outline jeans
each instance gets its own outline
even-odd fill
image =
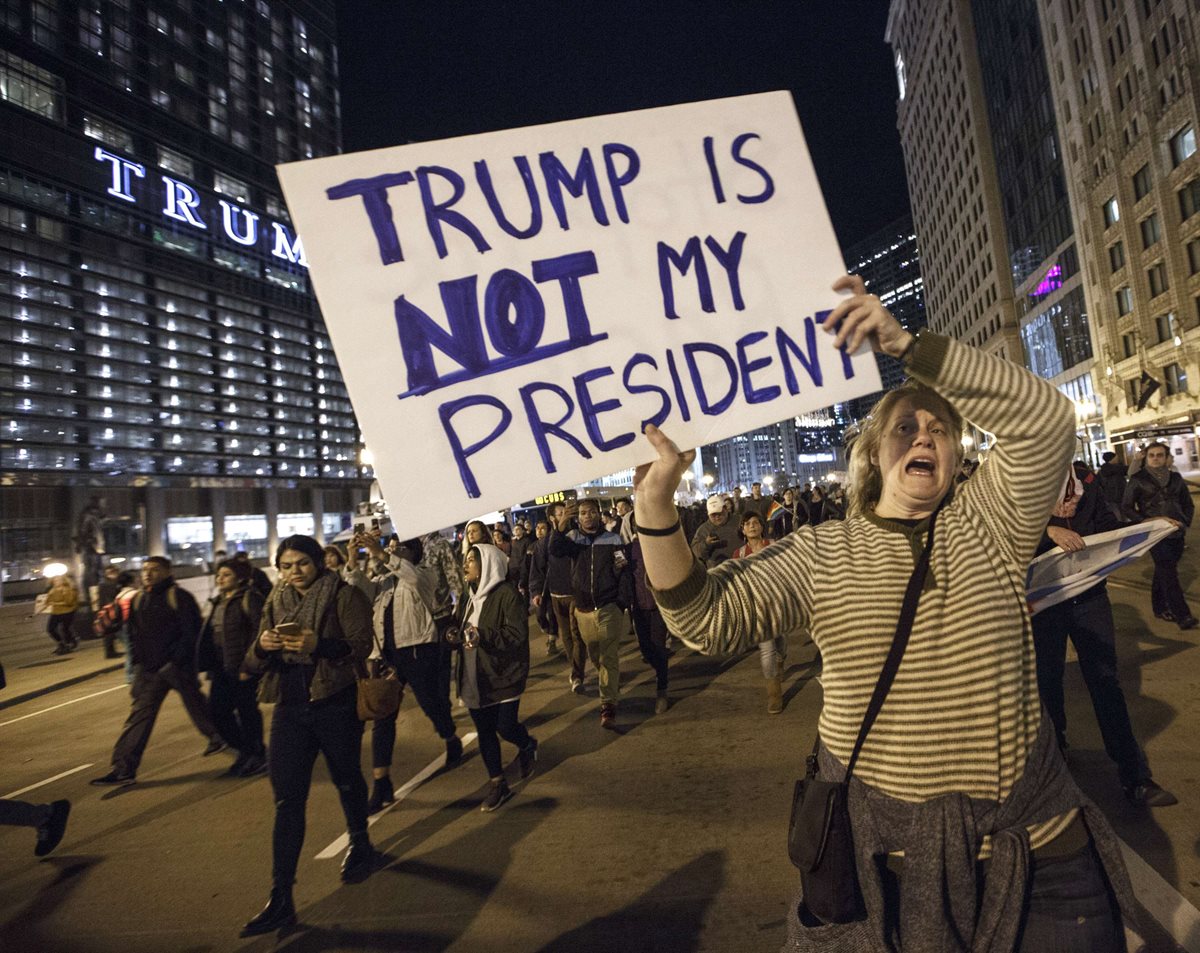
[[[209,703],[212,719],[219,732],[226,742],[245,755],[263,755],[265,751],[263,740],[263,720],[257,704],[256,692],[258,679],[240,680],[237,674],[230,674],[221,669],[212,673],[211,678]]]
[[[1184,551],[1184,539],[1171,536],[1161,541],[1150,549],[1150,553],[1155,566],[1152,584],[1152,608],[1156,615],[1160,615],[1169,611],[1177,622],[1182,621],[1193,615],[1185,600],[1178,575],[1178,564]]]
[[[665,647],[667,634],[665,622],[657,607],[646,609],[634,606],[631,611],[641,653],[644,659],[653,669],[656,675],[656,690],[665,691],[668,684],[668,658]]]
[[[571,667],[571,679],[583,681],[587,651],[581,635],[577,620],[573,596],[552,595],[551,600],[558,631],[558,636],[562,642],[564,650]]]
[[[433,642],[397,649],[389,655],[388,661],[396,670],[402,683],[410,686],[423,712],[433,725],[439,737],[445,740],[457,735],[449,697],[451,658],[449,649],[444,642]],[[372,750],[373,768],[386,768],[391,766],[396,732],[398,713],[372,722]]]
[[[1074,854],[1033,863],[1023,925],[1016,949],[1018,953],[1124,953],[1126,947],[1121,917],[1114,899],[1109,892],[1094,846],[1090,843]]]
[[[574,615],[589,656],[598,673],[600,695],[602,703],[615,704],[619,696],[619,644],[626,625],[622,611],[614,604],[608,604],[588,613],[576,608]]]
[[[1074,854],[1040,860],[1035,856],[1031,858],[1025,905],[1014,953],[1125,953],[1126,948],[1120,911],[1109,890],[1094,845],[1090,842]],[[884,864],[880,864],[885,908],[885,930],[888,935],[898,935],[899,917],[900,876]]]
[[[355,689],[351,687],[328,699],[313,703],[281,704],[276,706],[271,726],[269,762],[270,778],[276,803],[273,836],[273,883],[279,887],[293,884],[306,829],[306,804],[317,754],[324,755],[331,779],[338,791],[349,834],[364,834],[368,828],[367,785],[362,773],[360,754],[363,724],[357,717]]]
[[[767,679],[775,679],[781,677],[783,664],[786,658],[788,648],[786,636],[778,636],[758,644],[758,648],[763,677]]]
[[[1038,686],[1045,709],[1054,725],[1060,746],[1065,743],[1066,723],[1063,682],[1068,636],[1075,647],[1082,675],[1088,689],[1107,753],[1117,766],[1121,784],[1127,787],[1150,778],[1151,774],[1145,754],[1135,739],[1125,698],[1119,681],[1113,615],[1106,588],[1099,585],[1080,596],[1043,610],[1033,617],[1032,624],[1036,653]]]
[[[156,671],[148,672],[141,666],[134,666],[134,676],[131,688],[132,707],[113,751],[112,766],[118,773],[128,775],[136,774],[162,703],[171,689],[178,692],[189,716],[200,733],[210,740],[218,737],[218,731],[210,716],[206,700],[200,689],[196,674],[169,662]]]
[[[490,778],[500,778],[504,772],[500,749],[499,738],[503,738],[522,750],[529,746],[532,740],[525,727],[518,719],[519,699],[478,709],[468,709],[476,728],[481,756]]]

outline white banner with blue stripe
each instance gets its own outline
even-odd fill
[[[1085,592],[1111,574],[1144,554],[1157,543],[1176,531],[1176,526],[1166,519],[1155,519],[1116,530],[1084,537],[1085,549],[1069,554],[1057,546],[1036,558],[1030,565],[1027,576],[1027,599],[1031,615]]]

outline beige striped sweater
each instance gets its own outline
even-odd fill
[[[930,570],[933,581],[922,595],[911,638],[894,684],[860,755],[855,774],[864,782],[893,797],[918,802],[952,792],[1001,801],[1020,776],[1041,722],[1034,650],[1023,582],[1046,523],[1074,448],[1074,412],[1070,401],[1053,387],[1019,366],[925,331],[913,351],[908,371],[947,397],[966,418],[996,437],[987,461],[961,486],[939,516]],[[704,653],[735,653],[777,633],[807,628],[823,654],[824,701],[819,734],[832,753],[844,763],[849,759],[864,714],[893,637],[905,589],[927,529],[924,522],[913,529],[872,515],[803,528],[748,559],[730,561],[707,572],[697,563],[681,585],[655,594],[671,632]],[[1051,839],[1071,819],[1067,816],[1030,830],[1034,847]]]

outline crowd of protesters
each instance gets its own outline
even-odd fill
[[[1020,685],[1011,698],[998,699],[982,675],[959,680],[941,715],[959,725],[960,762],[993,765],[996,777],[968,776],[942,758],[949,734],[875,750],[861,760],[850,798],[857,830],[873,811],[915,831],[934,822],[917,804],[963,794],[953,807],[956,842],[937,856],[882,831],[862,843],[886,859],[862,884],[871,917],[860,938],[883,940],[896,931],[933,939],[944,923],[899,906],[900,880],[910,877],[957,905],[970,891],[961,856],[975,857],[962,812],[987,811],[996,791],[1016,805],[1004,828],[1026,831],[1025,862],[1005,854],[1006,869],[1026,885],[1025,928],[1036,938],[1054,930],[1053,879],[1061,874],[1084,884],[1112,916],[1089,933],[1090,949],[1109,949],[1130,896],[1106,823],[1061,768],[1068,744],[1062,679],[1068,638],[1074,643],[1107,751],[1130,802],[1151,807],[1173,804],[1176,797],[1155,782],[1129,716],[1117,669],[1115,627],[1104,581],[1032,618],[1012,597],[984,548],[959,542],[995,537],[1005,572],[1019,573],[1038,552],[1083,550],[1090,536],[1131,523],[1165,517],[1177,529],[1154,547],[1153,613],[1184,631],[1200,626],[1183,596],[1177,568],[1193,513],[1191,497],[1164,444],[1148,445],[1128,470],[1109,453],[1098,472],[1077,461],[1060,483],[1068,452],[1053,430],[1061,401],[1035,377],[935,336],[916,351],[911,334],[898,355],[912,362],[917,381],[889,396],[867,422],[852,451],[851,485],[808,483],[764,494],[762,482],[679,507],[671,497],[689,457],[650,427],[660,459],[639,472],[638,511],[631,500],[568,499],[490,526],[479,520],[407,540],[360,522],[343,547],[293,535],[277,546],[275,584],[243,554],[219,553],[206,609],[175,581],[169,559],[149,556],[137,576],[110,567],[100,584],[96,629],[110,658],[124,642],[133,702],[100,785],[133,785],[164,698],[177,692],[210,757],[228,749],[236,755],[225,776],[268,775],[273,792],[272,881],[268,903],[243,929],[244,937],[276,931],[296,922],[293,893],[315,760],[323,754],[345,815],[348,843],[340,874],[347,884],[365,880],[378,864],[367,821],[397,799],[390,773],[402,700],[408,690],[445,748],[444,770],[458,767],[464,752],[453,712],[456,697],[474,726],[488,783],[480,810],[493,812],[515,794],[502,759],[501,740],[515,747],[517,781],[533,776],[540,747],[519,714],[531,667],[531,631],[545,633],[544,653],[575,693],[586,694],[589,665],[594,674],[600,728],[615,728],[621,696],[620,644],[633,630],[642,658],[655,675],[655,714],[669,711],[671,634],[702,652],[758,652],[769,714],[780,713],[790,637],[802,631],[816,642],[828,674],[817,764],[835,776],[845,770],[870,681],[845,676],[889,634],[887,612],[865,613],[846,578],[868,570],[901,584],[922,548],[930,549],[934,585],[962,591],[915,622],[920,631],[959,634],[951,654],[912,649],[908,674],[938,698],[950,655]],[[55,579],[42,601],[57,654],[73,652],[78,592],[68,576]],[[0,806],[0,822],[37,827],[41,855],[63,837],[69,804]],[[953,400],[993,419],[998,446],[985,466],[961,458],[961,418]],[[1015,395],[1046,405],[1042,424],[1021,429],[1015,400],[984,406],[967,384],[986,369]],[[960,610],[983,593],[993,600],[995,639],[980,639]],[[890,713],[893,731],[919,723],[923,695],[901,692]],[[821,926],[800,900],[788,924],[794,940]],[[363,711],[365,682],[390,684],[383,710]],[[980,915],[979,928],[1007,944],[1014,924]],[[365,722],[371,722],[371,787],[362,770],[361,749]],[[1026,643],[1036,648],[1035,685],[1022,659]],[[267,738],[260,703],[275,706]],[[1048,472],[1027,469],[1044,450]],[[906,850],[924,866],[905,865]]]

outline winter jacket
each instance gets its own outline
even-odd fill
[[[193,667],[196,643],[201,627],[201,613],[194,597],[171,577],[149,589],[141,591],[134,596],[127,626],[132,664],[151,672],[157,671],[168,662],[189,670]]]
[[[603,530],[589,535],[579,530],[573,530],[567,535],[554,528],[551,533],[550,554],[571,559],[571,589],[577,611],[591,612],[605,605],[616,605],[626,609],[632,601],[632,579],[628,577],[628,556],[618,534]]]
[[[265,599],[247,581],[227,596],[219,597],[203,626],[198,641],[195,666],[197,670],[212,673],[222,671],[235,678],[241,669],[245,655],[258,637]]]
[[[707,520],[696,529],[691,541],[691,549],[695,556],[709,569],[729,559],[742,542],[738,534],[737,520],[729,516],[723,526],[718,526]],[[718,542],[708,543],[709,536],[717,536]]]
[[[392,649],[401,649],[435,641],[436,631],[432,611],[437,585],[437,578],[434,570],[424,566],[414,566],[410,561],[390,553],[385,564],[388,575],[377,577],[381,588],[373,606],[374,647],[370,657],[375,658],[385,655],[386,637],[390,628]]]
[[[519,697],[525,689],[530,663],[528,613],[515,587],[506,580],[490,591],[483,605],[477,625],[479,639],[474,649],[460,651],[456,674],[457,691],[462,694],[466,660],[468,651],[474,656],[476,684],[481,708]],[[457,613],[457,621],[461,625],[470,600],[464,600]]]
[[[55,585],[48,591],[46,603],[48,613],[52,615],[65,615],[74,614],[78,607],[78,593],[73,585],[69,587]]]
[[[1190,526],[1194,512],[1194,505],[1186,483],[1177,471],[1170,470],[1166,487],[1160,487],[1149,472],[1143,468],[1128,479],[1122,505],[1125,516],[1134,523],[1155,517],[1165,517],[1180,521],[1184,528]],[[1185,530],[1181,528],[1168,539],[1181,538]]]
[[[326,613],[317,632],[318,644],[312,655],[314,668],[309,686],[309,702],[317,702],[330,697],[354,685],[357,680],[359,664],[369,656],[373,642],[372,631],[371,605],[361,590],[343,582],[334,598],[331,610]],[[262,674],[257,697],[261,703],[275,704],[280,701],[283,673],[288,664],[280,651],[263,652],[256,638],[245,655],[244,669],[251,674]],[[260,632],[276,625],[269,602],[263,614]]]

